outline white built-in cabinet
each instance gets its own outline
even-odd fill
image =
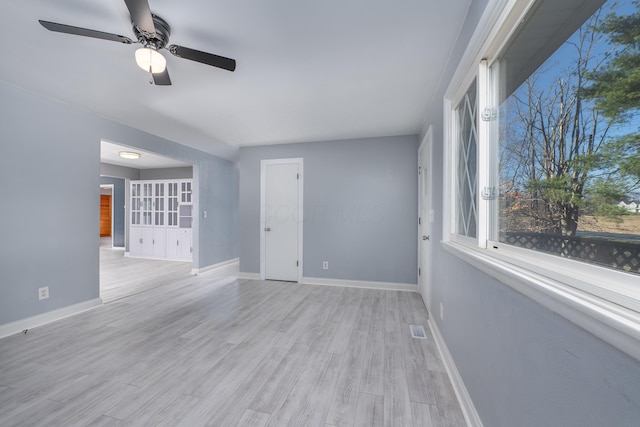
[[[192,255],[193,187],[192,180],[132,180],[130,192],[130,225],[129,256],[136,257],[192,261]]]

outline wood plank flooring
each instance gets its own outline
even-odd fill
[[[190,276],[192,266],[190,262],[169,261],[133,258],[124,257],[124,249],[111,249],[111,237],[100,238],[100,296],[105,304],[134,294],[161,287]]]
[[[211,276],[191,276],[176,265],[160,266],[160,275],[135,269],[148,267],[148,260],[119,259],[103,257],[102,275],[108,270],[120,282],[109,289],[111,304],[0,340],[0,426],[136,426],[140,425],[213,426],[465,426],[464,419],[428,329],[428,340],[415,340],[410,337],[409,323],[426,325],[427,313],[418,294],[400,292],[255,281],[218,282]]]

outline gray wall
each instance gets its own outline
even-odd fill
[[[209,212],[209,218],[198,220],[196,236],[201,250],[193,264],[196,269],[237,257],[236,241],[238,192],[236,166],[231,162],[178,144],[114,122],[0,82],[0,139],[3,151],[0,157],[0,198],[3,202],[0,241],[0,324],[21,319],[99,297],[99,210],[100,140],[105,139],[171,157],[198,166],[197,189],[201,194],[200,208]],[[38,301],[37,289],[43,286],[50,286],[50,299]],[[202,196],[205,191],[213,192],[215,196]]]
[[[417,278],[417,162],[416,157],[418,141],[416,136],[392,137],[240,148],[239,158],[240,182],[240,272],[260,273],[260,162],[264,159],[295,158],[304,158],[304,276],[309,277],[404,283],[416,284]],[[323,270],[321,264],[325,260],[329,262],[329,270]]]
[[[138,169],[132,168],[116,165],[101,163],[100,168],[100,175],[103,176],[123,178],[136,180],[140,179],[140,170]]]
[[[172,168],[152,169],[140,169],[140,178],[138,179],[145,180],[175,179],[189,179],[193,178],[193,167],[176,167]]]
[[[2,218],[0,225],[0,324],[12,321],[98,297],[99,191],[99,143],[85,125],[71,126],[68,112],[63,108],[52,108],[51,102],[0,83],[0,139],[2,146],[0,161],[0,199],[2,203]],[[50,299],[38,301],[38,287],[50,286]]]
[[[125,248],[125,242],[125,180],[120,178],[115,178],[100,176],[100,185],[108,184],[113,185],[112,203],[113,221],[112,227],[113,229],[112,241],[114,247]]]
[[[239,181],[237,165],[230,165],[228,161],[221,159],[211,162],[203,162],[194,167],[194,186],[200,190],[196,209],[197,216],[195,221],[199,221],[201,239],[196,243],[199,256],[198,261],[194,260],[194,268],[202,268],[212,264],[239,257],[238,230],[239,204]],[[203,211],[207,211],[207,219],[203,218]]]
[[[640,418],[640,363],[563,318],[444,251],[440,244],[442,233],[440,226],[433,229],[433,257],[432,261],[433,287],[431,313],[437,313],[440,302],[445,306],[444,322],[434,316],[474,403],[485,426],[637,426]],[[442,108],[434,108],[427,122],[433,125],[434,136],[433,165],[435,224],[442,224],[443,147]],[[486,2],[473,3],[446,76],[452,75]],[[440,97],[449,83],[446,77],[440,91]]]

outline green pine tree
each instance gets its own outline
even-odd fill
[[[618,137],[605,147],[598,166],[609,172],[607,179],[597,181],[593,187],[594,195],[611,193],[606,184],[628,194],[638,189],[640,180],[640,133],[635,125],[640,109],[640,1],[633,0],[634,11],[629,14],[609,13],[596,30],[606,37],[613,50],[605,64],[587,75],[591,82],[585,92],[586,97],[594,100],[596,108],[613,120],[627,124],[630,133]]]
[[[618,15],[613,12],[609,14],[597,28],[598,31],[606,36],[611,44],[616,47],[606,64],[588,75],[592,82],[586,93],[590,97],[596,100],[596,107],[608,117],[626,119],[632,114],[640,109],[640,1],[634,0],[635,12],[628,15]]]

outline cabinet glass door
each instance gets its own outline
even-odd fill
[[[130,208],[131,215],[131,225],[140,225],[141,221],[141,183],[131,183],[131,210]]]
[[[154,188],[154,226],[164,226],[165,222],[165,183],[155,183]]]
[[[192,182],[190,181],[183,181],[181,184],[181,202],[184,203],[192,203]]]
[[[142,183],[142,225],[152,225],[153,205],[153,183]]]
[[[177,182],[168,182],[167,185],[168,200],[167,215],[167,225],[173,227],[178,225],[178,207],[179,197],[178,190],[179,190]]]

